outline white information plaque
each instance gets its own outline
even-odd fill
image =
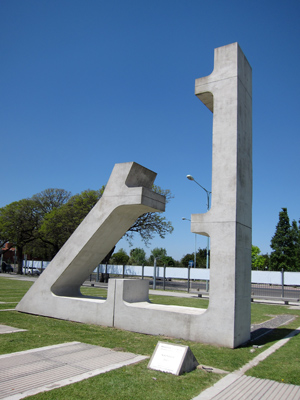
[[[198,365],[197,361],[191,352],[188,346],[178,345],[162,342],[158,342],[148,365],[148,368],[177,375],[183,372],[190,372],[183,369],[185,364],[193,367],[188,369],[190,370],[194,369]],[[187,364],[186,359],[188,355],[191,359]]]

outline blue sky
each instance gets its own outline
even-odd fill
[[[253,79],[253,244],[259,246],[263,253],[270,252],[270,240],[274,233],[281,207],[287,207],[290,219],[300,219],[299,151],[300,31],[300,4],[298,0],[276,1],[249,1],[153,0],[149,1],[133,0],[0,0],[0,80],[1,184],[0,207],[50,188],[63,188],[75,194],[87,189],[97,189],[106,183],[115,163],[134,161],[157,172],[156,184],[171,191],[175,197],[167,207],[165,215],[173,224],[174,232],[165,239],[155,238],[146,253],[155,247],[165,247],[170,256],[179,259],[185,254],[194,250],[194,234],[190,233],[190,224],[181,218],[206,211],[206,193],[185,177],[190,174],[207,189],[211,189],[212,113],[194,96],[194,80],[212,73],[214,49],[238,41],[252,67]],[[206,238],[199,236],[196,247],[206,247]],[[118,246],[130,249],[123,239]],[[142,247],[140,241],[136,240],[133,247]]]

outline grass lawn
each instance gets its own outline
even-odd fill
[[[156,345],[159,340],[182,344],[189,346],[200,364],[211,366],[228,371],[233,371],[242,366],[291,331],[300,326],[300,310],[292,310],[287,306],[264,305],[255,303],[252,307],[252,323],[259,323],[279,314],[291,314],[296,317],[292,322],[275,330],[260,340],[261,348],[256,348],[254,352],[251,344],[234,350],[230,349],[177,339],[140,334],[112,328],[84,324],[21,313],[14,311],[0,311],[0,323],[29,330],[25,332],[0,335],[0,353],[3,354],[72,341],[77,341],[120,350],[151,356]],[[126,367],[97,376],[84,381],[32,397],[36,399],[68,399],[72,398],[83,399],[151,399],[156,398],[163,399],[190,399],[222,377],[199,369],[179,377],[147,369],[148,360],[138,364]],[[300,335],[290,340],[290,342],[256,367],[249,371],[249,375],[282,381],[300,385],[300,364],[299,357]],[[10,302],[6,304],[0,304],[0,309],[13,308],[33,283],[4,277],[0,277],[0,302]],[[150,295],[151,301],[155,303],[207,308],[208,300],[193,298],[184,298]],[[106,290],[89,287],[82,287],[82,293],[87,295],[106,297]]]
[[[255,367],[248,371],[247,374],[251,376],[266,379],[271,379],[277,381],[296,385],[300,385],[300,335],[298,335],[293,338],[286,344]]]

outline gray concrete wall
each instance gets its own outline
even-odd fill
[[[234,348],[250,338],[251,261],[252,223],[252,72],[249,64],[237,43],[215,49],[215,61],[213,73],[207,77],[196,80],[195,93],[213,113],[213,151],[212,174],[212,207],[206,214],[192,214],[191,224],[192,232],[210,236],[211,240],[210,279],[210,303],[208,311],[211,315],[209,323],[210,329],[214,331],[220,320],[225,319],[223,333]]]

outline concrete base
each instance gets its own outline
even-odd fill
[[[206,309],[154,304],[150,303],[148,296],[148,281],[144,280],[120,279],[115,280],[110,280],[110,285],[114,285],[115,301],[114,326],[118,328],[147,334],[168,336],[173,337],[228,347],[234,347],[232,340],[234,333],[234,328],[226,315],[216,317],[216,311],[210,308]]]

